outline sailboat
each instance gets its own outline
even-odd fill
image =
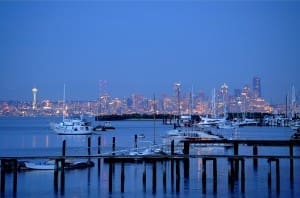
[[[134,156],[143,156],[162,155],[166,155],[166,154],[159,145],[156,144],[156,107],[155,102],[156,104],[155,96],[154,94],[154,104],[153,108],[154,112],[153,117],[154,122],[152,123],[154,124],[153,129],[153,141],[149,141],[147,142],[151,145],[145,148],[140,149],[136,148],[134,151],[130,151],[129,154],[129,155]]]
[[[64,90],[63,109],[63,117],[62,122],[52,124],[52,128],[57,134],[62,135],[88,135],[92,133],[93,128],[90,123],[83,119],[83,116],[80,116],[80,118],[65,118],[65,84],[64,86]]]

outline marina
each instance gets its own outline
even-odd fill
[[[54,159],[57,168],[53,170],[33,170],[3,171],[1,175],[2,186],[1,191],[4,196],[29,196],[32,192],[44,197],[55,197],[83,196],[87,197],[111,195],[116,196],[197,196],[204,194],[209,197],[220,195],[227,197],[245,195],[253,196],[258,195],[270,196],[277,194],[281,196],[297,197],[300,192],[294,186],[299,185],[300,177],[299,141],[290,141],[290,136],[295,132],[289,128],[251,127],[242,127],[234,140],[209,140],[201,143],[232,143],[233,147],[227,148],[210,146],[198,147],[199,142],[184,142],[182,147],[163,146],[161,138],[170,128],[157,121],[156,138],[156,148],[162,148],[166,155],[129,155],[129,152],[144,148],[149,148],[149,144],[145,144],[145,140],[153,141],[153,121],[127,121],[113,122],[117,129],[110,133],[101,133],[101,135],[88,135],[70,136],[58,135],[47,125],[49,118],[1,118],[1,131],[11,131],[2,133],[1,142],[2,147],[7,146],[3,142],[9,138],[14,138],[16,144],[11,146],[8,150],[1,148],[0,156],[3,164],[8,163],[13,165],[16,161],[26,161]],[[61,165],[70,160],[92,160],[94,166],[71,170],[65,169]],[[232,137],[232,131],[220,130],[224,137]],[[40,187],[32,186],[28,189],[28,182],[42,182]],[[20,126],[10,126],[10,119],[15,124],[18,119]],[[256,138],[261,133],[259,142]],[[17,148],[21,145],[27,149]],[[142,132],[145,137],[139,137]],[[77,184],[78,178],[83,178]],[[24,145],[28,142],[32,142],[28,145]],[[133,182],[132,177],[137,178]]]

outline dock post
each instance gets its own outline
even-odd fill
[[[115,155],[115,145],[116,147],[115,142],[115,137],[113,137],[112,140],[112,155]]]
[[[240,159],[241,161],[241,192],[244,193],[245,193],[245,160],[244,159]]]
[[[55,162],[54,173],[54,190],[56,194],[58,191],[58,161],[56,158]]]
[[[61,186],[60,187],[62,188],[60,189],[61,191],[62,196],[64,194],[65,186],[65,160],[64,158],[60,160],[61,164],[61,184],[60,182]]]
[[[171,155],[174,155],[174,140],[172,140],[171,143]]]
[[[17,159],[14,159],[12,160],[13,164],[13,193],[15,197],[17,190],[17,175],[18,167],[18,163]]]
[[[228,181],[229,187],[231,192],[233,192],[234,186],[234,165],[233,160],[229,159],[229,164],[228,177]]]
[[[111,161],[109,164],[109,193],[112,193],[112,186],[113,172],[113,165]]]
[[[183,154],[185,155],[189,155],[189,142],[184,142]]]
[[[173,193],[174,187],[174,160],[172,157],[170,162],[171,164],[171,171],[170,169],[171,173],[171,188]]]
[[[271,175],[272,169],[271,171],[272,167],[271,166],[272,162],[275,162],[276,166],[276,190],[278,194],[280,191],[280,168],[279,164],[280,166],[279,159],[277,158],[273,158],[273,157],[268,159],[269,168],[268,175],[268,187],[270,192],[271,190],[271,188],[272,184],[271,186],[272,180]]]
[[[245,162],[244,158],[238,157],[231,157],[228,159],[230,163],[230,170],[228,174],[228,181],[231,192],[233,192],[234,186],[234,181],[237,180],[238,180],[239,170],[240,169],[236,167],[239,166],[239,162],[241,162],[241,192],[244,193],[245,193]]]
[[[257,155],[258,153],[258,149],[257,145],[253,145],[253,156],[258,156]],[[256,171],[257,169],[258,163],[258,159],[255,157],[253,159],[253,166]]]
[[[235,180],[238,180],[239,166],[239,160],[234,160],[235,165],[234,166]],[[239,148],[238,142],[234,142],[234,155],[237,157],[239,153],[239,149],[238,146]]]
[[[124,162],[122,162],[121,165],[121,192],[123,193],[124,192],[125,180],[125,173]]]
[[[207,176],[206,172],[207,172],[206,166],[207,162],[206,164],[207,161],[212,161],[213,163],[213,192],[216,193],[217,191],[217,163],[216,158],[204,157],[206,158],[202,158],[203,169],[202,170],[202,193],[205,194],[206,194],[206,184]]]
[[[190,166],[190,162],[189,158],[184,158],[184,177],[185,179],[189,179]]]
[[[293,184],[294,178],[294,162],[293,157],[294,153],[293,148],[293,143],[291,142],[290,141],[289,146],[290,162],[290,180],[291,184]]]
[[[180,191],[180,160],[178,159],[176,159],[176,192],[179,193]]]
[[[101,153],[101,136],[99,136],[98,139],[98,151],[97,152],[99,156]],[[101,158],[98,158],[98,176],[100,176],[100,170]]]
[[[54,189],[56,194],[58,191],[58,182],[59,184],[58,176],[59,168],[61,172],[60,175],[60,188],[62,196],[64,194],[65,180],[64,168],[65,166],[65,159],[63,158],[61,159],[55,159],[54,176]]]
[[[63,140],[62,147],[62,156],[65,156],[66,154],[66,140]]]
[[[156,169],[157,171],[156,162],[154,159],[152,166],[152,193],[155,194],[156,192],[156,174],[157,176],[156,171],[157,173]]]
[[[163,185],[164,193],[166,193],[166,186],[167,182],[166,169],[166,163],[164,160],[163,165]]]
[[[4,194],[5,190],[5,176],[6,172],[5,168],[6,169],[5,165],[6,161],[7,160],[3,159],[1,161],[1,198]]]
[[[143,189],[145,193],[146,191],[146,165],[144,161],[144,167],[142,177]]]
[[[88,140],[88,161],[90,162],[91,148],[91,138],[89,135]]]
[[[202,193],[205,194],[206,194],[206,159],[205,161],[203,157],[202,159],[202,167],[203,165],[202,170]]]
[[[134,136],[134,147],[136,151],[137,149],[138,145],[137,147],[137,141],[138,137],[136,133]]]

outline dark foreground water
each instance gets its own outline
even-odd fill
[[[259,159],[257,171],[253,167],[252,159],[245,159],[246,173],[245,194],[241,193],[241,183],[237,180],[232,193],[229,188],[227,176],[229,167],[227,159],[217,159],[218,176],[217,193],[213,193],[212,163],[208,161],[207,187],[206,194],[202,194],[202,173],[203,165],[201,159],[191,158],[189,162],[190,170],[184,170],[184,162],[179,162],[180,175],[172,174],[171,170],[176,169],[176,165],[172,166],[171,162],[156,162],[156,183],[153,183],[153,163],[125,163],[125,180],[124,193],[121,193],[121,164],[115,164],[112,177],[112,193],[109,193],[109,165],[101,161],[100,169],[95,158],[95,166],[91,168],[65,171],[65,186],[64,191],[55,191],[53,183],[53,171],[24,171],[18,172],[17,197],[137,197],[252,197],[300,197],[300,159],[294,160],[294,182],[289,181],[289,159],[280,159],[280,193],[276,193],[275,176],[275,165],[272,169],[272,185],[270,190],[268,186],[267,177],[269,167],[266,159]],[[57,122],[61,118],[44,118],[0,117],[0,157],[19,156],[50,155],[61,155],[62,140],[67,141],[67,155],[87,154],[87,136],[64,136],[56,135],[50,128],[50,122]],[[139,140],[139,146],[146,146],[154,140],[154,121],[119,121],[112,124],[118,129],[114,131],[91,135],[93,155],[97,153],[97,139],[101,135],[102,145],[102,153],[111,151],[112,137],[116,137],[116,150],[125,150],[134,146],[134,134],[145,134],[143,141]],[[249,139],[289,139],[293,132],[290,128],[244,127],[236,131],[228,130],[217,131],[228,138]],[[232,149],[225,149],[221,147],[197,147],[193,152],[199,154],[229,154],[233,153]],[[284,147],[258,147],[258,153],[262,155],[289,155],[289,149]],[[156,121],[155,128],[155,139],[157,144],[162,143],[162,137],[172,126],[163,126],[160,121]],[[13,197],[12,182],[14,176],[10,173],[6,173],[6,187],[4,197]],[[252,147],[241,146],[239,153],[252,155]],[[300,147],[294,147],[294,155],[300,155]],[[146,169],[146,183],[143,183],[143,173]],[[165,172],[166,184],[163,182]]]

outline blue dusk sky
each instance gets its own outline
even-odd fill
[[[181,82],[183,92],[187,92],[193,87],[194,92],[204,91],[209,97],[213,88],[218,89],[224,83],[228,84],[230,92],[247,84],[252,88],[252,79],[255,75],[261,78],[262,96],[270,103],[284,103],[286,94],[290,91],[292,84],[299,92],[300,82],[300,1],[196,1],[183,0],[173,1],[169,0],[159,1],[103,1],[99,0],[89,1],[25,1],[2,1],[0,7],[0,100],[32,100],[32,87],[38,87],[38,100],[48,99],[53,100],[62,99],[64,82],[66,86],[68,100],[96,100],[99,94],[99,80],[107,80],[106,90],[114,97],[122,97],[137,93],[150,97],[154,94],[158,97],[164,93],[172,96],[174,82]]]

